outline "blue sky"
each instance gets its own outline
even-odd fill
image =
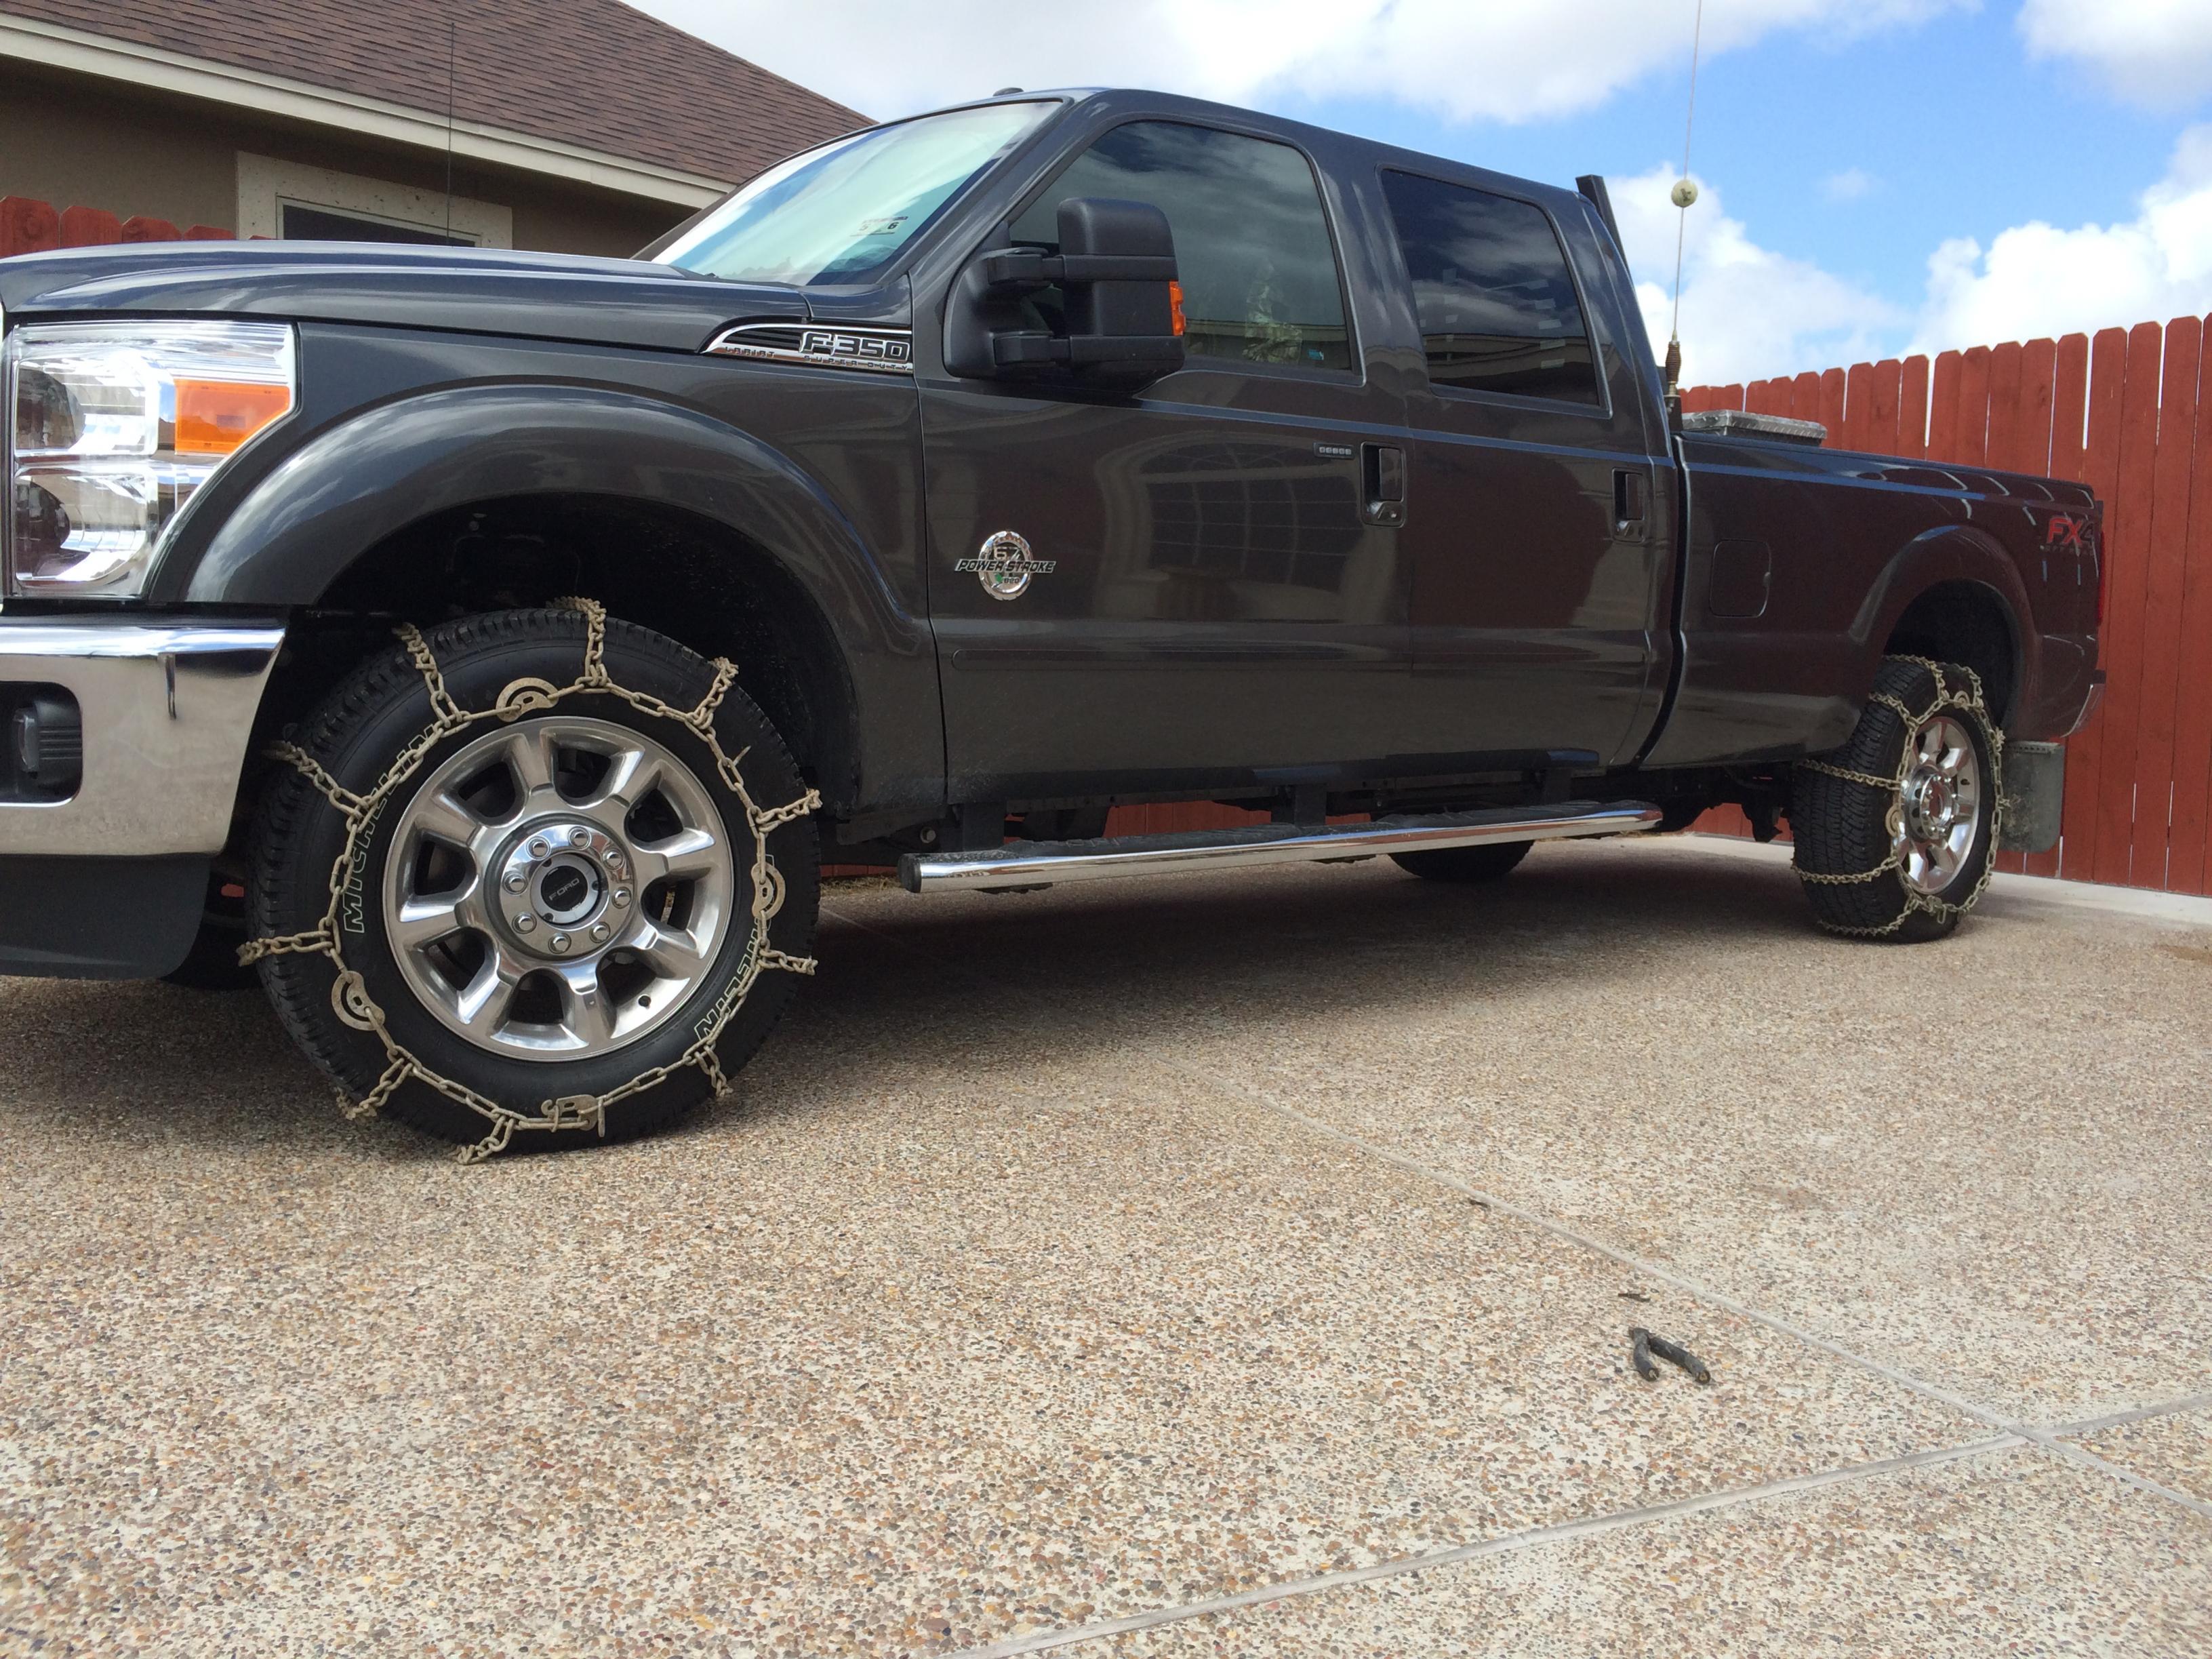
[[[1784,373],[1909,349],[1960,346],[2212,308],[2212,0],[1707,0],[1692,171],[1707,193],[1692,212],[1683,330],[1692,381]],[[1007,9],[1001,0],[822,0],[803,10],[747,0],[633,0],[656,15],[879,117],[904,113],[1007,85],[1143,84],[1221,98],[1559,183],[1590,170],[1613,178],[1644,305],[1663,331],[1674,235],[1665,191],[1679,165],[1695,0],[1122,0]]]

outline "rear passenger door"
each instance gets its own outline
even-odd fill
[[[1584,293],[1552,215],[1536,201],[1392,168],[1382,173],[1382,189],[1417,316],[1427,376],[1409,397],[1407,556],[1413,563],[1412,641],[1419,746],[1434,754],[1498,755],[1538,750],[1587,750],[1608,764],[1631,758],[1648,729],[1663,690],[1667,532],[1658,515],[1664,434],[1649,433],[1632,367],[1604,323],[1612,307],[1633,296]]]
[[[1173,232],[1188,321],[1188,366],[1132,397],[1100,395],[1057,380],[957,380],[918,364],[925,428],[933,623],[938,635],[951,799],[971,800],[1280,783],[1282,770],[1385,752],[1407,685],[1407,585],[1394,528],[1369,516],[1360,488],[1362,444],[1378,425],[1395,427],[1402,403],[1369,383],[1315,166],[1301,149],[1279,139],[1187,120],[1141,118],[1107,128],[1015,209],[1012,241],[1055,249],[1058,204],[1077,196],[1144,201],[1165,213]],[[961,567],[998,532],[1016,532],[1046,569],[1008,598]],[[1060,297],[1049,289],[1036,301],[1042,326],[1060,327]]]

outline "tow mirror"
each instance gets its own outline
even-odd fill
[[[1099,198],[1063,200],[1057,210],[1060,252],[1008,246],[978,254],[958,279],[947,312],[945,363],[951,374],[975,378],[1006,378],[1060,373],[1080,383],[1128,389],[1147,385],[1184,366],[1183,323],[1172,234],[1164,214],[1149,204]],[[1064,296],[1064,329],[1054,331],[1030,296],[1057,286]]]

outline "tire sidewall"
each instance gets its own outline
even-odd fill
[[[444,759],[501,724],[482,719],[441,739],[425,754],[349,849],[346,818],[317,792],[289,846],[273,849],[283,902],[264,933],[310,933],[329,909],[331,871],[345,859],[345,890],[337,909],[338,950],[384,1015],[391,1037],[429,1070],[528,1116],[556,1097],[611,1094],[653,1069],[674,1066],[712,1025],[722,1004],[739,990],[750,954],[765,948],[802,957],[811,949],[817,882],[816,831],[810,817],[797,817],[757,838],[744,803],[720,778],[711,747],[680,719],[654,715],[611,693],[576,692],[513,726],[548,716],[604,720],[652,738],[692,772],[720,815],[736,869],[731,920],[710,969],[678,1011],[643,1036],[605,1054],[550,1062],[508,1058],[464,1039],[426,1008],[400,972],[383,922],[386,866],[410,802]],[[517,679],[572,684],[580,672],[584,619],[573,612],[520,613],[552,622],[521,635],[473,642],[448,626],[426,636],[449,695],[464,711],[489,708]],[[434,720],[428,686],[417,672],[411,686],[341,726],[317,760],[343,789],[366,794]],[[613,683],[688,711],[712,686],[714,671],[692,653],[641,631],[608,623],[604,661]],[[804,787],[766,720],[733,686],[715,711],[714,731],[759,809],[774,809],[799,797]],[[340,1020],[328,999],[340,971],[326,957],[269,957],[276,973],[308,974],[325,999],[315,1049],[349,1091],[366,1096],[392,1061],[380,1039]],[[714,1046],[733,1066],[757,1048],[789,1000],[796,975],[763,969],[730,1013]],[[708,1074],[691,1066],[607,1109],[606,1134],[659,1120],[708,1093]],[[483,1114],[412,1080],[394,1098],[398,1115],[451,1139],[479,1138],[494,1127]],[[784,903],[763,928],[750,916],[756,868],[764,854],[785,882]]]

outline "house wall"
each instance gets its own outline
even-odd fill
[[[238,158],[240,151],[444,196],[447,158],[420,149],[351,139],[307,124],[257,118],[229,108],[128,87],[122,82],[35,70],[11,62],[0,70],[0,193],[104,210],[126,219],[136,215],[229,229],[241,224]],[[630,253],[689,216],[687,210],[462,160],[451,171],[454,194],[508,210],[515,247],[619,256]]]

